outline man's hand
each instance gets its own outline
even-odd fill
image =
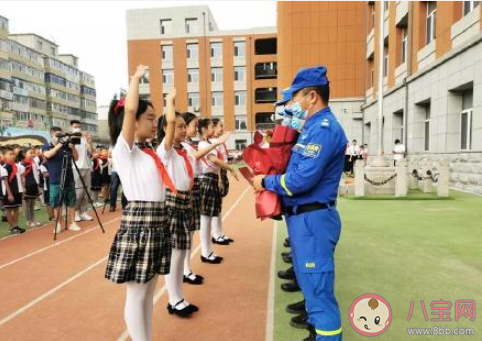
[[[265,175],[256,175],[258,176],[254,176],[251,181],[255,192],[261,192],[265,190],[262,185],[262,180],[267,176]]]

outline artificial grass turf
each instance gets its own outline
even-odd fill
[[[45,207],[40,207],[40,209],[36,211],[35,212],[35,220],[43,223],[48,224],[49,220],[47,212]],[[0,222],[0,239],[11,234],[9,231],[9,227],[7,222]],[[24,207],[20,208],[19,222],[19,226],[26,229],[30,229],[32,228],[26,226],[25,220],[25,216],[23,212],[23,208]]]
[[[377,337],[381,340],[437,340],[443,336],[409,336],[406,328],[430,328],[437,326],[456,328],[475,328],[475,336],[450,336],[449,340],[477,340],[482,330],[481,324],[463,317],[459,321],[455,321],[456,300],[475,300],[476,306],[482,295],[482,197],[455,191],[451,191],[452,200],[431,200],[427,201],[407,200],[351,200],[340,197],[339,208],[342,219],[342,232],[336,255],[336,293],[340,307],[345,340],[363,340],[367,339],[354,331],[348,320],[348,313],[351,303],[359,296],[369,293],[377,294],[388,300],[392,310],[392,323],[386,332]],[[279,288],[281,281],[277,279],[275,303],[275,341],[303,340],[307,332],[292,329],[288,323],[289,315],[283,311],[286,304],[299,300],[301,296],[282,292]],[[450,322],[429,321],[439,317],[430,305],[434,301],[451,301]],[[277,270],[285,268],[279,256],[286,229],[280,224],[278,234],[278,255]],[[429,320],[425,321],[421,305],[423,299]],[[411,301],[415,301],[411,319],[407,322]]]

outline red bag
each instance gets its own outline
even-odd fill
[[[292,128],[280,125],[276,125],[273,134],[273,136],[268,148],[262,148],[260,145],[263,138],[259,132],[256,132],[254,138],[255,143],[247,147],[243,153],[243,159],[253,171],[254,175],[270,175],[283,174],[287,167],[291,154],[292,145],[296,143],[299,133]],[[281,200],[277,194],[269,191],[264,191],[256,194],[256,205],[255,203],[256,216],[262,220],[269,218],[280,220],[282,215],[282,209]],[[249,180],[240,168],[241,173]]]

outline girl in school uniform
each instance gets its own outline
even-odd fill
[[[219,217],[219,219],[215,219],[218,224],[221,224],[221,195],[219,187],[219,173],[220,169],[224,169],[228,171],[238,180],[235,169],[219,159],[217,151],[214,150],[208,153],[206,157],[202,159],[201,167],[202,173],[200,180],[201,214],[201,246],[202,252],[201,259],[203,263],[218,264],[222,262],[223,258],[217,255],[212,251],[211,244],[211,226],[213,217]],[[209,141],[214,135],[214,130],[212,120],[207,118],[199,120],[198,129],[201,139],[198,148],[202,149],[210,147],[213,144]]]
[[[112,155],[114,163],[118,165],[117,171],[123,186],[124,194],[130,203],[123,209],[120,228],[115,237],[110,252],[105,277],[114,283],[126,283],[127,291],[125,309],[125,319],[128,331],[133,341],[152,341],[152,331],[153,297],[158,277],[169,273],[171,253],[171,235],[166,221],[165,198],[165,186],[172,183],[162,162],[151,146],[146,144],[146,140],[155,136],[157,128],[157,120],[152,104],[139,98],[139,82],[149,68],[140,65],[131,79],[126,99],[115,100],[111,103],[108,120],[112,145],[115,145]],[[174,104],[175,91],[167,96],[167,111],[166,144],[172,145],[175,119]]]
[[[108,152],[104,147],[100,147],[98,151],[94,155],[92,159],[91,185],[91,190],[93,194],[93,200],[97,201],[99,194],[101,191],[104,199],[108,198],[108,187],[110,183],[109,170]]]
[[[166,166],[169,175],[175,187],[175,192],[167,188],[166,195],[166,203],[168,222],[170,226],[172,239],[172,252],[170,274],[165,276],[167,289],[169,296],[168,312],[183,317],[187,317],[198,311],[198,307],[185,300],[182,288],[185,258],[192,248],[193,232],[195,228],[192,205],[192,190],[194,186],[196,161],[200,158],[216,148],[217,143],[204,150],[192,152],[184,147],[183,143],[186,139],[187,128],[182,114],[176,113],[176,119],[173,145],[168,145],[166,141],[166,120],[161,118],[158,131],[158,141],[162,141],[157,150],[161,159]],[[230,135],[220,138],[220,143],[226,140]]]
[[[212,243],[222,245],[228,245],[232,242],[234,242],[234,240],[225,235],[222,230],[221,218],[220,216],[212,217]],[[220,168],[219,175],[219,186],[221,198],[221,208],[223,198],[226,197],[229,191],[229,181],[226,169]],[[222,121],[218,118],[212,119],[214,131],[214,138],[211,142],[216,142],[216,139],[224,133],[224,126]],[[228,162],[228,151],[226,143],[221,143],[216,149],[217,153],[217,157],[222,161],[226,163]]]
[[[24,198],[24,211],[26,219],[26,225],[29,227],[36,227],[42,225],[40,222],[35,221],[35,205],[36,201],[39,196],[39,172],[37,164],[33,161],[33,149],[27,146],[24,150],[24,158],[22,164],[25,170],[24,169],[23,177],[25,185]]]
[[[4,148],[4,157],[5,163],[4,168],[6,171],[6,178],[4,182],[5,186],[5,197],[4,206],[7,211],[7,218],[10,229],[10,233],[15,234],[25,233],[25,229],[18,227],[19,215],[19,209],[22,205],[22,200],[23,192],[21,175],[22,171],[15,161],[16,157],[15,150],[11,147],[8,146]]]

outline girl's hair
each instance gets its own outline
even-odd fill
[[[216,127],[221,121],[221,119],[217,118],[213,118],[215,119],[212,119],[213,126]]]
[[[188,112],[186,112],[182,114],[184,119],[186,123],[186,125],[189,125],[193,120],[197,119],[197,117],[194,113]]]
[[[211,119],[207,118],[203,118],[198,121],[198,131],[200,135],[203,135],[203,129],[207,129],[210,124],[212,121]]]
[[[111,101],[109,109],[108,116],[109,134],[112,145],[115,145],[120,134],[122,130],[122,126],[124,117],[125,106],[117,107],[120,100],[115,99]],[[151,102],[145,100],[139,99],[138,107],[136,115],[136,121],[140,118],[143,113],[145,113],[148,107],[154,108]]]
[[[165,115],[162,115],[160,119],[159,120],[157,128],[157,144],[160,145],[165,136],[165,129],[167,125],[167,120],[165,119]],[[184,119],[182,114],[176,111],[175,115],[177,120],[178,117],[180,117]]]
[[[17,164],[19,162],[23,162],[25,158],[26,149],[25,148],[21,148],[18,152],[16,156],[16,160]]]

